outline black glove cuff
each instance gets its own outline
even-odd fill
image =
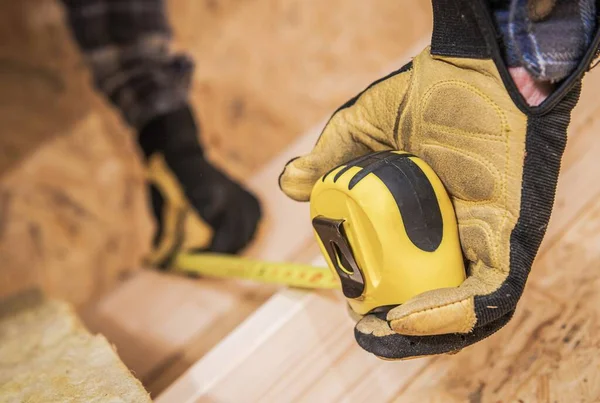
[[[189,105],[160,116],[156,117],[150,121],[140,130],[138,140],[140,146],[147,158],[157,152],[163,153],[167,161],[171,161],[179,159],[188,155],[192,155],[196,157],[203,157],[204,153],[198,137],[199,129]]]
[[[487,41],[496,39],[494,34],[495,30],[486,5],[482,4],[481,0],[432,0],[434,23],[431,45],[431,54],[455,57],[482,58],[488,58],[492,55]]]

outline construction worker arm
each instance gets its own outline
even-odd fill
[[[336,166],[373,151],[404,150],[421,158],[433,168],[450,194],[457,217],[461,247],[467,266],[467,278],[459,287],[430,290],[398,306],[378,310],[361,318],[355,328],[355,336],[360,346],[379,357],[395,359],[454,352],[488,337],[508,323],[515,310],[549,221],[571,112],[578,99],[582,79],[596,53],[600,39],[593,24],[575,25],[580,32],[578,52],[568,54],[575,59],[568,70],[557,61],[554,71],[550,58],[538,64],[544,68],[510,62],[506,49],[511,45],[526,63],[529,48],[498,40],[502,35],[492,7],[482,0],[433,0],[434,26],[431,45],[399,70],[374,83],[335,112],[325,127],[312,152],[289,162],[280,177],[280,187],[294,200],[307,201],[316,180]],[[493,1],[512,13],[510,31],[519,33],[516,22],[524,22],[524,27],[543,29],[528,15],[528,1]],[[570,15],[572,3],[558,0],[553,11]],[[533,85],[531,93],[521,92],[525,84]],[[548,86],[540,86],[536,70]],[[548,22],[541,16],[536,16],[540,24]],[[526,69],[528,75],[523,78],[521,69]],[[533,10],[547,16],[552,13]],[[593,8],[592,21],[597,17]]]
[[[212,241],[208,248],[215,251],[233,253],[243,248],[253,236],[260,216],[260,207],[256,198],[206,159],[199,137],[199,128],[188,102],[189,89],[194,65],[190,56],[171,52],[171,30],[166,15],[165,2],[161,0],[92,1],[76,0],[63,0],[69,24],[91,70],[95,86],[120,112],[128,124],[137,131],[139,143],[148,161],[156,157],[165,163],[161,165],[175,180],[175,184],[184,194],[191,214],[198,214],[213,230]],[[166,221],[174,223],[172,201],[164,199],[172,196],[172,189],[160,189],[155,186],[151,188],[152,202],[158,225],[154,246],[164,252],[154,256],[153,263],[163,264],[183,243],[182,225],[166,225]]]

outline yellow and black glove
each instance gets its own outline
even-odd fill
[[[578,99],[581,79],[592,59],[599,40],[597,36],[578,69],[555,90],[540,107],[529,107],[516,88],[502,59],[495,29],[488,8],[482,0],[433,0],[434,30],[431,45],[401,69],[374,83],[335,112],[310,154],[289,162],[280,178],[280,186],[289,197],[299,201],[307,201],[316,180],[329,170],[356,157],[375,151],[390,150],[405,150],[424,159],[440,177],[450,194],[456,211],[463,254],[468,263],[468,278],[459,287],[433,290],[417,296],[402,305],[362,317],[355,327],[356,340],[364,349],[382,358],[395,359],[454,352],[483,339],[504,326],[512,317],[550,218],[570,114]]]
[[[153,210],[157,223],[157,230],[154,240],[154,248],[148,259],[149,264],[161,267],[167,267],[178,253],[205,250],[220,253],[236,253],[246,246],[254,236],[261,214],[259,202],[253,195],[206,160],[198,139],[198,130],[191,111],[188,107],[180,109],[158,117],[151,121],[140,131],[139,142],[148,161],[149,171],[149,184]]]

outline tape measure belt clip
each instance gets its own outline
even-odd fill
[[[331,219],[321,216],[317,216],[312,220],[313,226],[322,243],[325,250],[336,272],[340,278],[343,293],[348,298],[359,298],[363,293],[365,289],[365,280],[364,275],[357,263],[343,228],[344,220]]]

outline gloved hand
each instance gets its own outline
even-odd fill
[[[512,316],[549,221],[571,111],[578,99],[581,78],[593,56],[594,50],[590,49],[576,72],[568,79],[539,107],[529,107],[518,92],[502,60],[489,12],[481,1],[463,0],[434,0],[434,29],[432,45],[399,70],[374,83],[335,112],[311,153],[289,162],[280,178],[280,187],[290,197],[299,201],[307,201],[315,181],[329,170],[363,154],[390,149],[405,150],[424,159],[440,177],[450,193],[456,211],[462,248],[468,264],[468,278],[457,288],[439,289],[424,293],[386,312],[367,315],[359,320],[355,328],[355,336],[360,346],[377,356],[389,359],[399,359],[457,351],[490,335],[506,324]]]
[[[190,109],[186,107],[156,118],[148,123],[140,132],[139,142],[150,165],[150,188],[153,210],[157,220],[158,228],[154,242],[154,248],[148,263],[162,267],[167,266],[178,252],[202,249],[219,253],[236,253],[248,244],[255,233],[261,214],[259,202],[253,195],[206,160],[197,137],[198,130]],[[212,239],[206,248],[206,231],[202,232],[202,220],[212,228]]]

